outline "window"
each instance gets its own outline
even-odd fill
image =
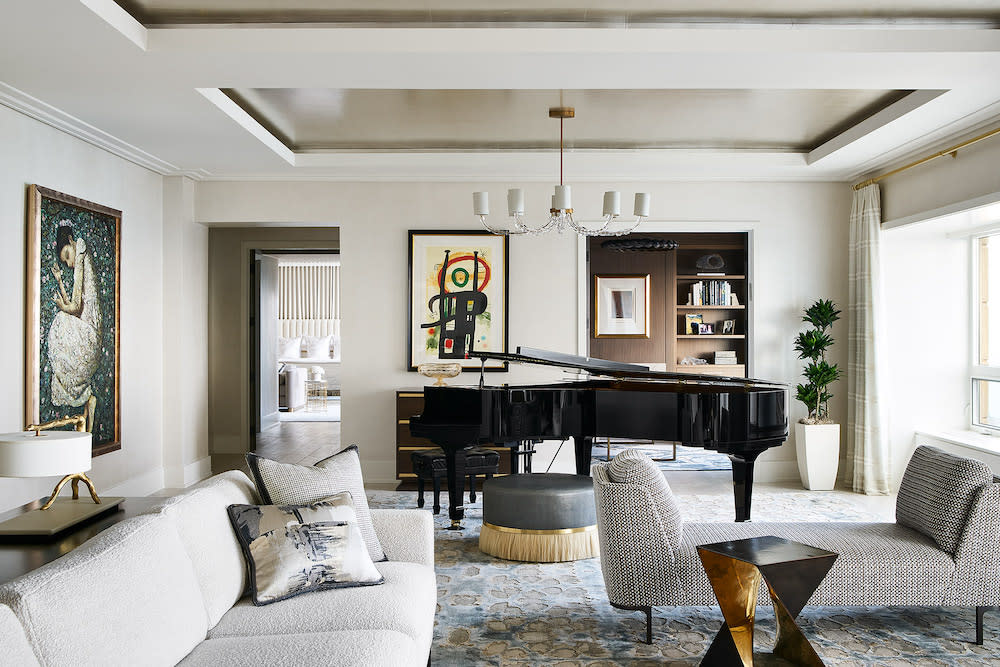
[[[973,238],[974,265],[976,273],[974,310],[976,326],[975,356],[972,372],[972,424],[979,427],[1000,430],[1000,232]]]

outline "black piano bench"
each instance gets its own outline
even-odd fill
[[[441,480],[447,476],[445,454],[441,448],[411,452],[412,469],[417,478],[418,508],[424,508],[424,485],[427,480],[431,481],[434,495],[433,514],[440,513],[440,500]],[[486,479],[491,479],[499,470],[499,453],[493,450],[474,447],[466,450],[466,464],[465,471],[469,479],[470,493],[470,502],[476,502],[475,477],[484,474]]]

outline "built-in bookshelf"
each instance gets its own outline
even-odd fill
[[[589,340],[589,354],[595,357],[636,363],[655,364],[669,371],[742,377],[748,376],[748,354],[752,333],[749,329],[751,297],[748,254],[748,235],[744,233],[649,233],[636,236],[675,240],[679,248],[666,252],[612,252],[600,245],[606,239],[592,238],[588,241],[589,303],[594,304],[593,284],[595,275],[649,276],[650,294],[649,337],[593,337],[593,323]],[[711,325],[712,333],[691,333],[690,322],[698,314],[702,324]],[[680,363],[687,356],[708,362],[696,365],[684,365]],[[723,322],[732,320],[732,331],[723,332]],[[705,265],[711,255],[712,268],[701,268],[698,263]],[[701,299],[692,291],[700,284]]]

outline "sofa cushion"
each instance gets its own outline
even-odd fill
[[[252,636],[266,634],[314,633],[341,630],[369,630],[384,629],[397,631],[412,637],[423,652],[430,649],[437,600],[436,582],[433,570],[426,566],[413,563],[383,562],[375,565],[386,580],[382,586],[325,590],[284,600],[265,607],[254,607],[247,597],[235,605],[209,633],[209,639],[230,636]]]
[[[301,343],[304,350],[304,357],[311,359],[323,359],[331,357],[331,336],[304,336]]]
[[[296,359],[301,357],[301,337],[279,337],[277,344],[277,359]]]
[[[208,619],[196,574],[172,520],[164,514],[150,514],[129,519],[114,525],[66,555],[0,587],[0,602],[9,606],[18,617],[40,663],[47,665],[173,665],[190,652],[207,635]]]
[[[292,505],[313,503],[343,491],[349,492],[354,502],[359,527],[373,561],[385,561],[385,555],[373,527],[366,495],[364,491],[362,474],[357,446],[352,445],[321,461],[314,466],[305,466],[274,461],[249,453],[246,458],[259,493],[265,504]]]
[[[204,598],[210,626],[214,625],[229,608],[243,595],[246,584],[246,566],[242,550],[231,527],[226,510],[229,505],[239,503],[257,503],[257,496],[252,482],[242,471],[228,471],[212,477],[163,502],[159,510],[172,518],[194,568]]]
[[[21,624],[10,608],[6,606],[0,605],[0,657],[0,663],[8,665],[15,665],[19,667],[38,667],[39,665],[31,646],[28,642]]]
[[[859,605],[870,606],[941,605],[955,570],[955,561],[929,538],[916,531],[891,523],[859,523],[837,522],[809,523],[686,523],[682,545],[675,555],[683,589],[678,598],[665,604],[714,605],[716,600],[695,547],[699,545],[769,535],[774,535],[838,553],[838,557],[829,573],[809,600],[809,604],[842,606]],[[763,583],[757,602],[768,603],[769,597]]]
[[[662,472],[650,458],[638,450],[626,449],[615,456],[610,462],[607,468],[608,478],[613,482],[640,486],[648,490],[661,521],[668,543],[675,550],[681,542],[683,530],[683,523],[680,511],[672,492],[664,477]]]
[[[331,588],[375,585],[383,583],[382,575],[375,569],[360,533],[350,493],[344,492],[310,505],[230,505],[227,511],[248,564],[251,596],[255,605],[266,605],[301,594]]]
[[[906,468],[898,493],[896,507],[896,522],[920,532],[931,538],[944,550],[954,555],[963,534],[969,512],[982,487],[991,484],[993,480],[992,472],[986,464],[972,459],[953,455],[932,447],[920,446],[915,451]]]
[[[180,663],[180,667],[387,667],[422,667],[427,664],[427,652],[420,653],[412,639],[404,634],[389,630],[345,630],[333,632],[219,638],[203,642]]]

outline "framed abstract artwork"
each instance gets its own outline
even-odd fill
[[[442,360],[459,362],[465,370],[480,370],[480,361],[469,357],[475,351],[508,352],[508,291],[509,239],[505,236],[497,236],[485,231],[433,231],[411,230],[408,234],[409,302],[408,370],[415,371],[419,364]],[[485,365],[488,371],[507,371],[507,362],[491,361]]]
[[[121,212],[32,184],[28,192],[26,355],[26,423],[40,423],[68,416],[85,415],[87,430],[92,433],[94,456],[120,449],[120,290]]]
[[[646,275],[594,275],[594,310],[593,317],[595,338],[649,338],[649,319],[650,277]]]

